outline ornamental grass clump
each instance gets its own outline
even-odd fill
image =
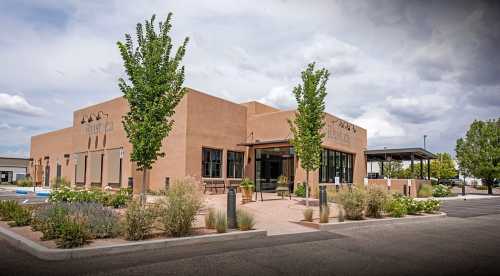
[[[150,207],[146,206],[142,206],[139,202],[134,200],[129,203],[127,210],[125,214],[124,227],[124,232],[126,240],[140,240],[144,239],[151,234],[153,228],[153,224],[155,220],[155,214],[154,210]]]
[[[160,203],[160,211],[159,216],[166,232],[175,237],[184,236],[190,234],[192,228],[192,224],[195,220],[197,214],[202,205],[203,200],[203,196],[200,190],[200,185],[192,178],[186,178],[184,179],[175,181],[170,187],[165,198]]]
[[[320,223],[327,223],[329,222],[329,218],[330,210],[329,206],[325,206],[321,209],[320,214]]]
[[[344,189],[337,193],[336,200],[342,206],[345,211],[345,218],[353,220],[359,220],[363,219],[363,212],[366,206],[366,194],[364,190],[356,187],[353,187],[351,191]]]
[[[304,220],[310,222],[314,221],[313,220],[313,209],[311,208],[306,208],[303,212]]]
[[[9,226],[14,227],[23,226],[27,226],[31,223],[32,217],[32,212],[31,208],[27,207],[19,206],[19,207],[14,209],[10,216],[11,216],[11,222],[9,222]]]
[[[208,229],[215,229],[215,224],[216,212],[214,208],[209,208],[207,213],[204,218],[205,222],[205,227]]]
[[[87,244],[92,237],[91,233],[88,227],[88,224],[85,217],[78,215],[73,216],[67,216],[63,222],[60,226],[60,234],[58,239],[56,242],[57,247],[62,248],[70,248],[79,247]]]
[[[218,211],[217,211],[215,219],[215,227],[217,231],[217,233],[223,233],[227,232],[227,219],[226,214],[224,211],[220,210]]]
[[[368,217],[381,218],[383,215],[383,211],[385,206],[390,198],[390,196],[385,189],[375,186],[371,186],[367,189],[366,210],[366,216]]]
[[[421,185],[417,193],[418,198],[419,197],[423,197],[423,198],[427,197],[431,197],[433,192],[433,190],[432,185],[428,184],[424,184],[422,185]]]
[[[20,208],[20,206],[18,202],[14,200],[4,200],[0,201],[0,219],[4,221],[8,221],[12,220],[12,216],[16,210]]]
[[[252,230],[255,224],[255,220],[253,215],[246,211],[242,210],[238,210],[237,213],[237,222],[238,226],[241,231],[245,231]]]

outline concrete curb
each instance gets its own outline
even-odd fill
[[[42,260],[63,260],[83,258],[123,253],[163,248],[167,248],[184,245],[229,241],[233,240],[263,237],[267,236],[267,230],[238,231],[220,234],[213,234],[198,236],[175,238],[171,238],[158,240],[140,241],[107,246],[101,246],[89,248],[63,249],[54,249],[45,247],[18,234],[0,226],[0,237],[4,238],[10,245],[26,252]]]
[[[346,229],[360,227],[366,227],[380,225],[387,225],[405,223],[418,222],[427,221],[431,221],[444,218],[448,215],[442,212],[438,214],[431,214],[419,216],[408,216],[400,218],[390,218],[376,219],[353,221],[338,222],[326,223],[308,222],[302,221],[298,222],[299,224],[317,229],[321,231],[326,231]]]

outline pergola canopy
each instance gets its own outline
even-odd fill
[[[414,159],[426,160],[436,159],[436,155],[422,148],[403,148],[399,149],[388,149],[370,150],[366,150],[365,153],[368,162],[377,161],[387,161],[391,160],[406,161],[410,161]]]

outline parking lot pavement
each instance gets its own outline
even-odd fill
[[[441,210],[447,213],[448,217],[454,217],[465,218],[496,214],[500,214],[500,198],[489,198],[487,199],[477,199],[461,200],[457,200],[443,201]]]

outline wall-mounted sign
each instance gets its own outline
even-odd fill
[[[334,179],[335,183],[336,184],[340,184],[340,177],[336,176]]]
[[[364,186],[368,186],[368,178],[365,177],[364,180]]]
[[[109,121],[104,122],[98,121],[93,121],[93,122],[86,124],[82,127],[82,130],[84,134],[89,136],[98,135],[102,133],[108,133],[113,131],[113,122],[107,122]]]
[[[407,186],[410,187],[411,187],[411,181],[412,183],[411,179],[408,179],[407,182]]]
[[[356,132],[356,126],[348,122],[338,119],[332,120],[327,120],[325,127],[326,137],[333,140],[337,143],[348,145],[352,144],[351,143],[352,137]]]
[[[389,177],[387,180],[387,186],[390,187],[391,187],[391,180]]]

